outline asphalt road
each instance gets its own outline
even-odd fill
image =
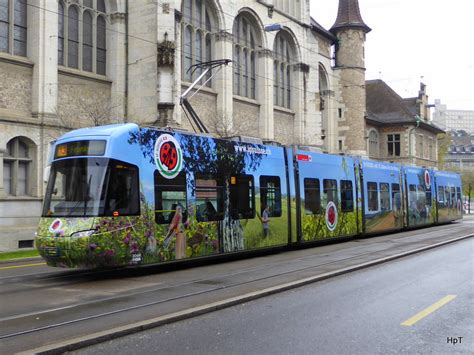
[[[472,354],[474,350],[474,286],[473,277],[474,239],[469,239],[419,254],[341,276],[321,282],[226,309],[97,345],[74,352],[74,354],[128,354],[132,353],[151,354],[394,354],[402,353],[417,354]],[[427,315],[418,320],[412,318],[425,308]],[[441,300],[447,303],[436,309],[436,303]],[[402,325],[409,320],[411,325]]]

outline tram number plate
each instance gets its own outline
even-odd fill
[[[142,255],[140,254],[132,254],[132,257],[131,264],[138,264],[142,262]]]

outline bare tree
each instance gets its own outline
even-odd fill
[[[113,106],[110,98],[106,98],[90,93],[81,96],[77,98],[75,107],[58,107],[55,112],[61,125],[67,129],[74,129],[82,127],[104,125],[110,123],[110,117]]]

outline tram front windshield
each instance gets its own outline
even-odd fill
[[[52,164],[50,176],[43,209],[43,217],[86,217],[103,216],[134,215],[139,214],[138,169],[133,165],[106,158],[76,158],[57,161]]]

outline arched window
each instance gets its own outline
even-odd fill
[[[0,0],[0,51],[20,56],[27,56],[27,0]]]
[[[106,35],[105,4],[103,0],[60,0],[58,3],[58,64],[77,69],[104,75],[106,74]]]
[[[32,143],[22,138],[18,137],[11,140],[7,143],[7,149],[4,157],[3,158],[3,185],[6,195],[15,196],[24,196],[31,195],[32,180],[32,163],[33,165]]]
[[[182,32],[182,79],[186,81],[191,81],[196,79],[200,75],[201,71],[197,70],[193,74],[188,70],[192,65],[212,60],[214,43],[212,37],[212,32],[216,22],[213,10],[210,5],[210,1],[202,0],[184,0],[182,7],[183,11]],[[206,85],[210,87],[212,83],[209,81]]]
[[[292,68],[291,63],[295,57],[294,52],[294,45],[290,36],[284,31],[280,31],[275,38],[274,47],[274,105],[288,108],[292,107],[291,100],[292,102]]]
[[[375,130],[371,130],[369,134],[369,157],[378,157],[378,146],[379,148],[378,134]]]
[[[257,36],[255,31],[255,27],[250,19],[243,14],[241,14],[234,20],[233,31],[234,49],[233,56],[234,78],[234,94],[254,99],[256,98],[256,58]]]

